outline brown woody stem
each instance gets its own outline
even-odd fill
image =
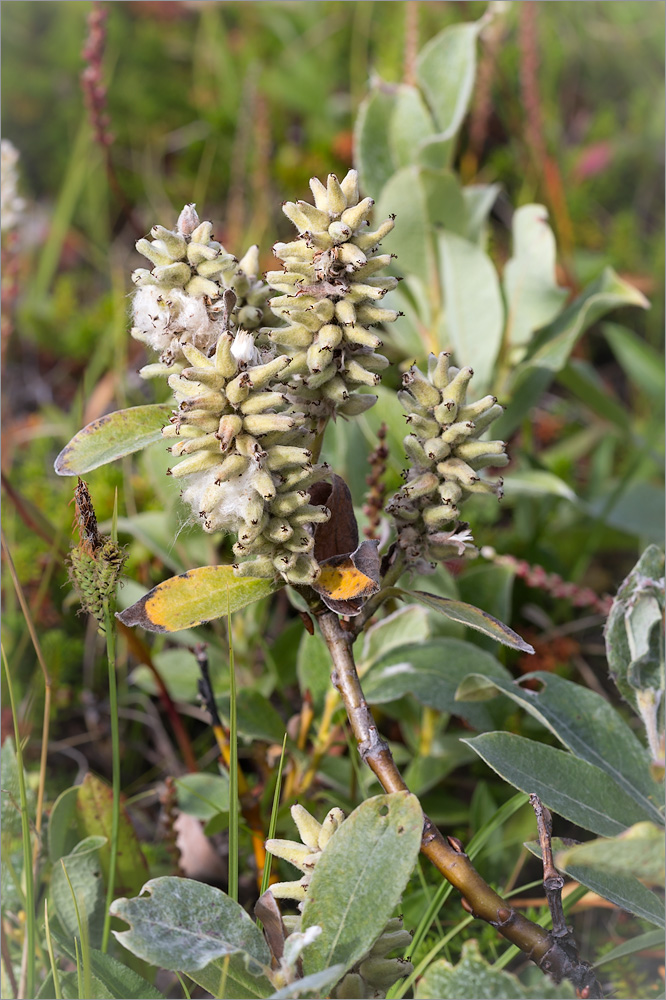
[[[446,839],[425,814],[421,849],[440,872],[463,896],[465,908],[475,916],[491,924],[541,968],[558,982],[565,978],[569,978],[583,996],[590,998],[604,997],[591,966],[579,959],[576,950],[524,916],[494,891],[477,872],[455,838]],[[333,662],[332,682],[342,697],[360,754],[388,793],[407,790],[387,744],[379,733],[371,712],[365,700],[355,665],[352,648],[354,636],[342,628],[337,615],[327,610],[316,613],[320,628]]]

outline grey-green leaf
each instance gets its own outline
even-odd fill
[[[104,908],[104,883],[98,850],[107,842],[104,836],[90,836],[79,842],[71,852],[54,865],[50,890],[49,912],[56,914],[63,931],[70,937],[79,937],[78,917],[87,922],[91,947],[99,947],[103,928]],[[72,892],[76,898],[75,904]]]
[[[468,674],[483,671],[485,675],[509,682],[510,676],[504,667],[489,653],[479,647],[455,638],[439,637],[422,642],[406,644],[393,649],[376,662],[363,678],[364,695],[370,704],[380,704],[396,700],[410,693],[421,703],[445,712],[454,713],[464,718],[477,730],[496,728],[497,721],[485,706],[472,703],[455,703],[455,691]]]
[[[390,593],[404,600],[414,600],[450,619],[491,637],[496,641],[515,649],[533,654],[534,650],[532,646],[524,640],[508,626],[486,612],[467,603],[420,591],[406,591],[399,588],[392,588]]]
[[[432,252],[431,229],[427,208],[426,199],[419,168],[414,166],[407,166],[399,170],[390,177],[383,188],[375,209],[375,219],[381,220],[392,214],[396,215],[395,227],[382,242],[383,252],[397,254],[400,272],[413,274],[421,277],[430,273],[432,265]]]
[[[325,989],[328,995],[330,989],[344,974],[345,968],[343,964],[339,964],[306,976],[271,994],[268,1000],[291,1000],[305,995],[311,999],[315,994],[321,994]]]
[[[526,345],[535,331],[552,320],[560,310],[568,291],[558,286],[556,278],[556,247],[554,235],[548,223],[548,212],[542,205],[528,204],[517,209],[512,219],[513,255],[505,266],[503,280],[507,307],[506,342],[513,347]]]
[[[467,677],[456,694],[456,700],[479,699],[490,688],[505,694],[522,707],[547,728],[573,753],[604,771],[642,808],[645,818],[663,825],[663,816],[659,808],[664,792],[650,775],[650,755],[633,732],[607,700],[595,692],[551,673],[535,672],[521,677],[521,682],[497,678]],[[539,690],[528,689],[522,682],[539,681]]]
[[[248,966],[246,953],[236,952],[210,962],[205,968],[197,970],[188,970],[187,975],[214,997],[222,997],[228,1000],[262,1000],[270,995],[273,990],[273,986],[264,974],[254,974]]]
[[[95,420],[78,432],[59,454],[54,463],[56,473],[63,476],[81,475],[115,460],[138,451],[162,439],[162,429],[167,423],[173,408],[171,404],[149,404],[116,411]]]
[[[575,864],[560,870],[568,876],[619,907],[663,928],[666,924],[664,917],[664,906],[661,899],[632,875],[605,871],[585,865]],[[541,850],[538,842],[529,842],[524,845],[537,857],[541,857]],[[559,853],[566,845],[558,838],[553,838],[552,845],[554,852]]]
[[[430,631],[427,613],[422,606],[412,605],[406,607],[402,607],[370,627],[365,631],[362,652],[360,659],[365,663],[371,663],[389,652],[396,647],[404,644],[406,635],[414,643],[428,638]]]
[[[493,968],[481,954],[477,940],[473,939],[463,943],[461,957],[455,966],[445,959],[440,959],[432,963],[418,982],[415,994],[416,1000],[438,1000],[442,998],[475,998],[479,1000],[524,1000],[529,997],[536,997],[538,993],[524,986],[515,975]],[[544,978],[539,984],[538,998],[574,997],[574,990],[568,983],[558,986]]]
[[[215,774],[201,772],[186,774],[176,778],[175,783],[178,799],[178,805],[181,811],[205,821],[209,820],[221,812],[227,812],[229,808],[229,779],[226,773]]]
[[[417,65],[417,76],[419,84],[423,90],[433,113],[442,138],[450,138],[456,134],[467,111],[473,90],[476,71],[476,42],[479,30],[478,23],[460,23],[445,29],[423,47],[419,55]]]
[[[417,162],[419,148],[423,142],[435,134],[435,126],[431,115],[417,88],[406,84],[402,84],[396,89],[395,100],[389,126],[389,142],[394,162],[398,168],[412,164]]]
[[[551,810],[582,827],[603,836],[614,836],[621,833],[629,826],[644,819],[645,814],[635,801],[625,792],[602,770],[570,753],[509,733],[493,732],[465,740],[487,763],[508,782],[527,794],[536,793]]]
[[[380,82],[361,103],[356,118],[354,138],[355,166],[359,173],[362,190],[377,199],[386,183],[396,169],[389,141],[390,125],[396,98],[386,85]]]
[[[362,803],[337,830],[315,868],[303,910],[302,930],[318,924],[323,931],[305,951],[303,957],[304,974],[310,975],[339,962],[346,971],[369,950],[379,936],[398,903],[415,865],[420,847],[423,824],[423,816],[418,799],[406,791],[371,798]]]
[[[500,346],[504,324],[504,311],[497,272],[488,255],[476,244],[453,233],[442,232],[438,240],[441,278],[446,310],[446,325],[455,354],[456,365],[461,366],[471,365],[475,371],[474,390],[481,395],[490,387],[495,363]]]
[[[119,942],[134,954],[155,965],[171,970],[200,970],[217,958],[242,951],[262,967],[270,966],[270,955],[262,934],[242,907],[219,889],[188,879],[165,876],[148,881],[142,890],[147,894],[131,899],[121,898],[114,901],[110,909],[113,914],[130,924],[130,930],[113,932]]]
[[[572,864],[582,864],[607,872],[617,872],[633,875],[643,882],[656,886],[663,886],[665,876],[664,841],[663,827],[647,822],[633,825],[623,834],[615,838],[600,838],[566,848],[557,854],[555,861],[558,868],[568,867]]]

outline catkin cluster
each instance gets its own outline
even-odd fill
[[[135,248],[154,265],[151,270],[140,268],[133,272],[132,279],[139,289],[134,298],[132,335],[160,353],[160,363],[147,366],[141,370],[144,377],[164,374],[165,369],[184,362],[182,344],[190,344],[210,355],[221,333],[238,329],[249,331],[274,321],[267,305],[270,290],[259,274],[258,248],[253,245],[239,261],[218,242],[212,239],[213,223],[200,221],[193,205],[188,205],[181,211],[175,230],[170,230],[158,225],[151,230],[152,240],[140,239]]]
[[[299,902],[299,909],[305,900],[315,867],[331,838],[345,819],[343,811],[336,807],[330,810],[321,824],[299,804],[291,807],[291,815],[297,827],[302,842],[272,839],[266,841],[266,850],[273,855],[287,861],[304,874],[299,881],[275,883],[269,889],[276,898],[289,899]],[[341,1000],[345,998],[378,1000],[386,996],[386,992],[395,982],[411,974],[413,967],[411,963],[401,958],[387,958],[392,951],[406,948],[411,942],[411,936],[403,927],[401,918],[394,918],[388,922],[372,948],[350,969],[331,995]],[[285,915],[282,920],[290,933],[300,930],[300,916]]]
[[[313,583],[319,571],[312,554],[314,543],[312,524],[328,520],[327,508],[310,505],[307,488],[328,473],[328,466],[311,464],[312,454],[307,445],[310,436],[302,415],[289,402],[278,379],[291,360],[284,355],[262,362],[251,333],[221,334],[211,358],[190,344],[181,344],[181,349],[190,366],[171,374],[168,381],[179,404],[170,424],[163,430],[163,436],[175,440],[169,451],[182,460],[169,471],[184,482],[183,498],[199,516],[206,531],[236,532],[239,537],[232,550],[239,557],[254,557],[236,567],[239,574],[272,578],[278,573],[291,583]]]
[[[314,417],[326,418],[337,413],[352,417],[366,411],[376,400],[376,396],[356,391],[363,386],[374,387],[380,380],[379,372],[389,364],[386,358],[377,352],[382,340],[368,327],[395,320],[398,314],[377,304],[398,279],[378,274],[390,263],[391,255],[378,253],[378,243],[393,229],[393,219],[384,220],[376,230],[370,230],[368,219],[374,203],[371,198],[359,199],[357,171],[351,169],[341,182],[331,173],[325,185],[314,177],[310,182],[315,204],[286,202],[282,209],[299,231],[299,238],[289,243],[277,243],[272,250],[283,263],[283,270],[267,272],[266,279],[273,290],[282,293],[271,300],[272,310],[285,324],[268,332],[268,338],[292,356],[287,371],[303,407]]]
[[[504,410],[491,395],[469,404],[465,396],[474,371],[469,366],[459,369],[450,365],[450,354],[443,352],[429,357],[427,377],[414,365],[403,376],[403,389],[399,394],[400,401],[408,412],[407,419],[411,432],[403,441],[410,463],[405,485],[393,496],[386,509],[395,519],[399,544],[409,564],[424,572],[434,569],[431,563],[463,554],[471,546],[472,538],[467,525],[459,523],[460,505],[472,494],[484,493],[502,497],[502,480],[490,481],[481,478],[478,471],[487,466],[499,467],[508,464],[504,441],[481,440],[481,435]]]

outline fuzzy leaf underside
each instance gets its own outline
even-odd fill
[[[150,404],[116,411],[94,420],[76,434],[59,454],[54,463],[56,474],[63,476],[82,475],[117,459],[134,453],[162,439],[162,429],[167,423],[174,406],[170,404]]]

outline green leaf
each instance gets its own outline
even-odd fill
[[[400,609],[375,624],[370,626],[364,634],[363,646],[360,662],[365,663],[372,663],[389,652],[394,648],[404,644],[406,636],[411,642],[415,643],[428,638],[430,630],[427,612],[421,606],[411,605]]]
[[[613,495],[617,482],[606,480],[604,494],[588,504],[587,509],[591,516],[602,519],[608,525],[646,542],[655,542],[663,546],[664,527],[665,492],[662,486],[655,483],[644,481],[635,481],[625,488],[609,511],[608,506],[608,494]]]
[[[76,909],[77,905],[82,924],[87,922],[91,947],[98,947],[101,943],[104,915],[105,893],[99,851],[106,843],[106,837],[92,836],[80,841],[70,853],[55,864],[51,878],[49,912],[55,914],[63,930],[68,937],[79,937],[79,928]],[[64,862],[71,889],[62,866]],[[71,892],[76,896],[76,905]]]
[[[558,286],[556,278],[556,245],[554,235],[547,221],[548,213],[543,205],[529,204],[516,209],[512,223],[513,245],[513,256],[505,266],[503,280],[507,308],[506,341],[512,347],[527,345],[535,331],[549,322],[557,315],[567,294],[567,290]]]
[[[275,708],[264,695],[255,689],[243,688],[237,692],[236,700],[238,733],[251,740],[259,740],[267,742],[281,744],[284,736],[285,728],[285,723]],[[229,721],[229,696],[225,695],[217,699],[217,704],[221,715],[225,721]]]
[[[656,694],[661,690],[664,665],[663,639],[661,623],[664,610],[664,553],[657,545],[650,545],[642,554],[638,562],[621,585],[606,622],[605,635],[606,650],[610,674],[623,697],[638,713],[640,691],[652,689]]]
[[[129,930],[113,932],[119,942],[132,953],[152,964],[166,969],[190,972],[203,969],[214,960],[238,952],[246,953],[250,970],[256,969],[257,974],[270,964],[270,954],[262,934],[242,907],[219,889],[188,879],[167,876],[150,880],[144,887],[145,895],[129,899],[122,898],[114,901],[111,907],[112,914],[131,924]]]
[[[630,305],[648,308],[648,302],[640,292],[617,275],[611,268],[607,268],[597,280],[586,287],[579,297],[566,308],[534,337],[524,361],[515,371],[510,389],[512,400],[505,412],[494,425],[494,433],[501,438],[508,438],[548,386],[556,372],[564,367],[574,346],[585,330],[612,309]]]
[[[396,169],[389,141],[391,120],[396,101],[395,94],[389,91],[385,84],[380,82],[368,95],[360,105],[356,119],[354,130],[354,159],[363,191],[378,199],[385,185]],[[375,219],[384,218],[376,213]]]
[[[113,792],[111,787],[89,772],[78,789],[77,804],[77,816],[80,834],[89,838],[100,837],[106,841],[100,852],[100,860],[105,879],[108,878],[110,859],[112,826]],[[121,801],[118,837],[118,850],[114,888],[117,894],[139,892],[148,872],[148,867],[134,828]]]
[[[153,661],[170,695],[174,700],[195,703],[198,696],[198,683],[201,675],[198,665],[191,649],[185,648],[172,648],[153,654]],[[159,688],[153,671],[146,664],[139,664],[130,674],[131,683],[152,696],[159,695]]]
[[[479,1000],[524,1000],[529,997],[550,998],[567,998],[576,996],[572,986],[568,983],[558,986],[546,978],[539,982],[538,993],[523,985],[515,975],[493,968],[481,954],[477,940],[473,939],[463,942],[460,960],[455,966],[443,958],[432,962],[418,982],[415,994],[416,1000],[438,1000],[442,998],[475,998]]]
[[[613,836],[622,832],[629,826],[644,819],[643,809],[602,770],[570,753],[509,733],[491,732],[464,741],[475,750],[484,761],[514,787],[529,794],[536,793],[551,810],[582,827],[604,836]]]
[[[205,821],[212,819],[217,814],[227,812],[229,808],[229,779],[227,773],[213,774],[201,772],[183,775],[174,780],[178,795],[178,805],[181,811]]]
[[[331,987],[344,975],[345,968],[343,964],[339,964],[309,975],[297,980],[291,984],[271,994],[269,1000],[289,1000],[300,997],[304,994],[311,998],[315,993],[320,994],[324,989],[328,995]]]
[[[459,685],[468,674],[481,671],[486,675],[509,681],[510,675],[490,653],[460,639],[440,637],[423,642],[403,645],[392,650],[375,663],[363,678],[364,695],[369,704],[383,704],[411,694],[422,704],[463,717],[475,728],[481,730],[496,727],[497,723],[483,705],[456,703],[455,693]]]
[[[563,873],[619,907],[662,928],[666,926],[663,902],[656,894],[646,887],[634,876],[622,873],[604,871],[585,865],[575,864],[561,870]],[[527,842],[524,846],[536,856],[541,858],[541,848],[537,842]],[[553,838],[552,842],[553,852],[558,853],[567,846],[558,838]]]
[[[490,385],[496,358],[500,347],[504,322],[504,311],[497,272],[489,257],[478,245],[452,233],[442,232],[438,240],[441,276],[446,312],[446,326],[455,354],[455,361],[459,367],[471,365],[475,372],[474,385],[477,395],[483,395]]]
[[[205,622],[226,616],[274,592],[285,584],[270,580],[236,576],[231,564],[196,568],[159,584],[133,605],[116,616],[127,626],[139,625],[149,631],[160,632],[172,632],[193,627]]]
[[[57,474],[64,476],[82,475],[105,464],[140,450],[162,439],[162,429],[167,423],[174,406],[170,404],[150,404],[117,411],[97,419],[78,432],[59,454],[55,461],[54,467]]]
[[[445,29],[427,43],[420,52],[417,64],[417,78],[432,110],[442,139],[452,138],[457,132],[467,111],[473,90],[476,72],[476,43],[479,30],[479,23],[460,23]]]
[[[618,872],[632,875],[644,882],[657,886],[663,886],[665,876],[664,837],[663,828],[648,822],[643,822],[634,825],[617,838],[601,838],[566,848],[557,854],[555,861],[557,867],[568,867],[572,864],[582,864],[608,872]]]
[[[662,358],[658,352],[632,330],[612,322],[601,323],[601,329],[621,367],[633,382],[640,393],[644,393],[654,398],[661,409],[663,405],[665,389],[665,382]]]
[[[375,219],[382,220],[390,214],[396,214],[395,228],[382,242],[382,252],[397,254],[400,271],[422,277],[430,275],[432,264],[431,230],[424,190],[419,169],[413,165],[401,169],[392,175],[383,188],[375,209]]]
[[[577,502],[577,496],[565,481],[553,473],[545,470],[537,469],[512,470],[510,475],[504,481],[505,496],[510,499],[516,496],[556,496],[573,502]]]
[[[10,735],[5,740],[0,751],[1,794],[0,801],[0,812],[2,835],[5,840],[21,834],[21,817],[19,771],[14,741]]]
[[[418,151],[422,143],[435,134],[435,126],[431,115],[417,88],[406,84],[402,84],[397,87],[394,99],[394,105],[389,126],[389,144],[395,166],[399,168],[416,163]]]
[[[335,833],[315,867],[303,910],[302,931],[317,924],[322,927],[322,932],[303,954],[303,968],[306,976],[340,962],[346,971],[371,948],[398,904],[416,862],[421,843],[423,816],[418,799],[407,791],[377,796],[365,801],[350,815]]]
[[[551,673],[535,672],[523,676],[520,681],[470,676],[463,681],[456,694],[456,700],[484,697],[488,689],[502,692],[531,714],[577,756],[606,772],[643,810],[645,817],[663,825],[663,817],[659,808],[664,792],[650,775],[650,756],[633,732],[607,700],[595,692]],[[538,691],[523,687],[523,682],[539,681]]]
[[[158,991],[143,977],[123,963],[109,955],[92,948],[88,950],[88,959],[93,979],[97,981],[105,992],[104,994],[96,992],[96,997],[104,995],[120,1000],[163,1000],[163,994]],[[52,929],[51,933],[60,951],[73,962],[76,963],[76,953],[72,942]],[[78,1000],[78,990],[75,996]]]
[[[489,636],[498,642],[523,652],[534,653],[534,649],[509,627],[499,621],[491,615],[473,606],[460,601],[420,591],[406,591],[400,588],[390,588],[390,596],[397,596],[404,600],[416,601],[450,619]]]
[[[664,936],[662,931],[659,930],[655,931],[648,931],[622,943],[605,954],[593,964],[598,967],[628,955],[634,954],[641,951],[656,948],[663,948]]]

